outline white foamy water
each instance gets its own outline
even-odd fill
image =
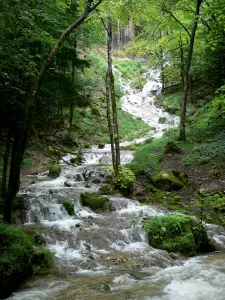
[[[25,203],[27,210],[25,218],[26,225],[37,223],[43,230],[43,236],[47,241],[46,247],[53,252],[57,266],[57,279],[53,273],[44,279],[34,278],[26,282],[17,293],[13,294],[9,299],[16,300],[58,300],[82,299],[105,300],[143,299],[160,300],[225,300],[225,288],[224,284],[225,274],[225,254],[220,253],[188,259],[180,258],[176,260],[168,252],[148,246],[147,235],[142,231],[143,221],[153,216],[165,214],[165,211],[155,207],[141,204],[137,201],[121,197],[109,196],[108,210],[102,213],[94,212],[80,204],[79,197],[82,192],[96,192],[110,174],[101,164],[111,164],[110,146],[106,145],[105,149],[100,149],[96,146],[83,150],[84,160],[80,166],[73,166],[66,164],[74,156],[68,155],[61,161],[62,172],[57,179],[49,179],[46,173],[40,174],[31,178],[38,181],[20,193],[26,195]],[[142,119],[155,129],[150,135],[156,138],[161,136],[165,128],[176,126],[176,118],[167,114],[154,105],[154,98],[159,89],[158,73],[150,71],[145,74],[148,80],[142,91],[136,91],[131,89],[129,84],[122,84],[126,94],[123,98],[123,109]],[[209,232],[214,240],[221,249],[225,248],[225,233],[224,229],[215,225],[207,224]],[[75,200],[75,216],[69,216],[63,205],[64,200],[71,200]],[[133,151],[121,151],[121,159],[123,164],[129,163],[133,157]],[[167,118],[167,124],[157,123],[162,116]],[[148,137],[144,137],[131,143],[142,142]],[[69,183],[69,187],[65,186],[65,181]],[[84,179],[88,176],[88,182]]]

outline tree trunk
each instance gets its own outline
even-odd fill
[[[23,159],[23,156],[26,148],[28,137],[29,132],[29,128],[25,127],[27,128],[20,128],[15,131],[14,135],[14,139],[12,149],[10,168],[10,173],[7,191],[4,200],[4,221],[7,223],[11,224],[11,216],[12,202],[14,198],[19,190],[20,182],[20,172]]]
[[[4,156],[4,162],[2,176],[2,191],[0,197],[2,197],[2,199],[6,199],[7,185],[7,174],[9,162],[10,151],[11,145],[11,129],[8,129],[6,144]]]
[[[111,119],[111,117],[110,109],[111,103],[110,88],[109,75],[107,71],[106,78],[106,95],[107,113],[107,117],[108,127],[110,139],[111,148],[112,158],[112,163],[114,171],[116,168],[116,166],[115,161],[116,163],[115,154],[115,144],[113,131]]]
[[[192,29],[188,50],[188,54],[185,65],[184,76],[184,89],[182,101],[181,105],[180,122],[180,134],[179,138],[182,142],[186,140],[186,133],[185,129],[186,123],[186,108],[188,95],[189,87],[189,72],[191,64],[192,57],[194,45],[195,36],[198,24],[200,10],[200,6],[201,6],[203,0],[196,0],[196,8],[194,22],[192,28]]]
[[[24,120],[24,127],[18,128],[15,133],[13,145],[9,180],[8,189],[5,198],[4,221],[11,224],[11,213],[12,201],[19,189],[20,183],[20,171],[24,153],[26,148],[30,127],[32,122],[32,118],[36,103],[37,98],[44,78],[47,72],[52,64],[57,52],[64,42],[74,30],[82,24],[93,10],[98,7],[103,0],[98,0],[94,5],[92,0],[86,0],[86,7],[82,15],[71,25],[63,32],[61,36],[52,49],[48,57],[44,63],[40,71],[36,81],[27,100],[26,109]]]
[[[107,38],[108,66],[108,70],[107,75],[108,75],[110,95],[112,108],[113,126],[113,132],[115,147],[115,172],[116,174],[118,170],[120,165],[120,156],[119,135],[118,125],[117,112],[117,106],[116,101],[115,90],[114,77],[112,67],[112,21],[110,17],[108,17],[107,32]]]
[[[180,33],[179,47],[180,51],[180,64],[181,62],[180,68],[182,84],[183,90],[184,88],[184,55],[183,46],[182,37]]]

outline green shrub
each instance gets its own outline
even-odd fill
[[[108,197],[100,195],[99,193],[91,193],[85,192],[80,195],[81,202],[83,206],[86,206],[90,208],[94,211],[96,212],[101,211],[106,209],[106,205],[109,200]]]
[[[24,158],[23,160],[22,167],[25,168],[29,167],[33,162],[33,159],[31,158]]]
[[[102,195],[112,195],[114,194],[114,190],[112,186],[109,184],[104,184],[106,185],[102,185],[99,190],[98,193]]]
[[[124,77],[130,79],[128,78],[138,77],[145,72],[145,71],[142,66],[140,62],[136,60],[127,59],[125,60],[115,60],[114,63],[115,67],[117,67],[121,73],[122,73]]]
[[[172,215],[160,216],[152,217],[147,221],[143,224],[143,229],[148,235],[149,244],[154,247],[166,250],[170,252],[179,252],[186,256],[192,256],[198,253],[202,253],[209,252],[215,250],[215,248],[212,241],[208,238],[206,230],[200,222],[197,222],[186,216],[175,214]]]
[[[0,290],[0,299],[4,296],[9,295],[23,279],[31,275],[32,273],[31,258],[33,254],[33,250],[31,242],[29,238],[21,229],[11,226],[4,224],[0,224],[0,249],[1,247],[0,256],[0,283],[1,281]]]
[[[116,187],[121,188],[128,188],[130,183],[134,181],[135,180],[135,176],[133,172],[128,168],[124,167],[120,167],[117,174],[116,174],[114,179]]]

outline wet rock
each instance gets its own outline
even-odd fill
[[[158,121],[158,123],[163,124],[167,123],[167,121],[168,121],[166,117],[160,117]]]
[[[49,194],[53,194],[53,190],[50,189],[49,192]]]
[[[64,184],[65,187],[71,187],[71,185],[69,181],[65,181]]]
[[[179,190],[184,187],[184,186],[187,182],[187,176],[185,173],[171,170],[162,170],[164,171],[160,171],[153,179],[153,182],[155,186],[164,191],[174,191]]]
[[[80,174],[78,173],[74,175],[74,179],[77,181],[82,182],[80,181],[84,181],[84,177]]]
[[[98,290],[102,292],[110,292],[111,291],[109,286],[105,284],[97,284],[95,285],[89,285],[90,288]]]
[[[105,147],[105,143],[99,143],[98,148],[100,149],[104,149]]]

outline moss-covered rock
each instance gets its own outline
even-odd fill
[[[163,124],[167,123],[167,121],[168,121],[166,117],[160,117],[158,121],[158,123]]]
[[[54,164],[50,166],[49,169],[49,177],[55,178],[59,177],[59,176],[61,172],[61,166],[58,164]]]
[[[102,195],[113,195],[115,192],[113,188],[110,184],[104,184],[106,185],[102,185],[99,190],[98,193],[100,193]]]
[[[160,171],[153,179],[153,182],[155,186],[164,191],[169,191],[178,190],[184,187],[184,186],[187,182],[187,175],[184,173],[171,170],[162,170],[164,171]]]
[[[63,202],[63,205],[66,210],[70,216],[76,215],[75,214],[74,207],[74,203],[72,201],[66,200]]]
[[[33,250],[31,242],[28,236],[21,230],[13,226],[9,226],[5,224],[0,224],[0,249],[1,247],[0,256],[0,299],[5,299],[5,297],[9,296],[24,279],[32,275],[33,271],[31,263],[31,259],[33,254]]]
[[[177,143],[172,142],[168,142],[165,147],[164,155],[165,154],[178,154],[182,153],[182,150],[175,144]]]
[[[98,146],[99,149],[104,149],[105,147],[105,143],[99,143]]]
[[[90,208],[94,211],[96,212],[101,211],[107,209],[107,204],[109,201],[108,197],[100,195],[99,193],[92,193],[84,192],[86,193],[82,193],[80,197],[82,205],[86,206]]]
[[[201,223],[194,220],[186,216],[178,215],[174,214],[174,215],[161,216],[153,217],[145,222],[143,226],[144,231],[146,231],[148,235],[149,244],[153,247],[166,250],[170,252],[178,252],[186,256],[193,256],[199,253],[205,253],[210,252],[215,250],[215,247],[212,241],[208,238],[207,233],[205,227]]]
[[[81,153],[77,153],[76,156],[76,157],[71,158],[70,161],[72,164],[80,164],[84,161],[83,156]]]

